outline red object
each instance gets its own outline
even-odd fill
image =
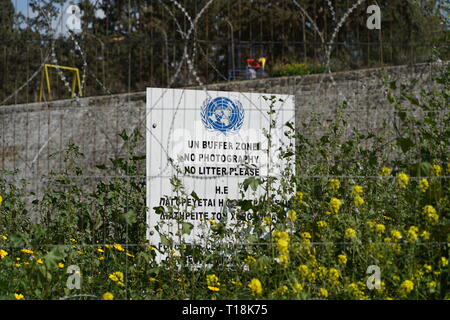
[[[247,66],[251,68],[258,69],[262,67],[258,60],[254,59],[246,59],[247,65]]]

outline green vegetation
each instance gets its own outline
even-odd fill
[[[277,65],[272,68],[272,76],[278,77],[281,76],[291,76],[304,75],[321,73],[325,72],[326,68],[325,66],[317,65],[309,65],[302,63],[292,63],[288,64],[282,65]]]
[[[448,177],[450,173],[449,141],[450,120],[448,109],[450,90],[450,69],[448,64],[436,80],[440,87],[413,96],[406,86],[387,79],[387,96],[399,117],[393,128],[385,124],[383,136],[351,128],[353,133],[349,137],[346,104],[342,105],[329,127],[314,135],[307,132],[295,134],[292,123],[286,123],[286,134],[292,138],[292,144],[284,146],[280,160],[295,166],[297,170],[286,169],[279,178],[249,178],[242,186],[243,190],[264,190],[257,203],[242,198],[232,207],[237,213],[237,221],[203,221],[204,225],[212,230],[203,247],[196,247],[182,242],[175,245],[174,241],[191,232],[190,224],[179,220],[179,227],[171,235],[160,230],[165,258],[159,264],[156,258],[159,248],[150,247],[145,240],[145,179],[140,175],[145,158],[135,155],[134,151],[142,136],[137,132],[119,134],[129,147],[129,157],[111,160],[111,166],[98,166],[114,178],[99,180],[94,190],[87,190],[77,161],[82,155],[74,144],[65,153],[66,171],[51,175],[45,194],[30,205],[25,204],[24,184],[12,183],[15,173],[4,173],[0,178],[0,299],[53,299],[80,294],[87,294],[108,299],[249,299],[257,298],[290,299],[449,299],[450,187]],[[82,277],[80,290],[67,288],[67,268],[72,265],[78,266]],[[368,266],[380,267],[380,288],[371,290],[366,285]],[[181,198],[186,196],[180,177],[172,177],[174,190]],[[321,126],[321,122],[314,120],[308,126],[313,131]],[[393,129],[394,139],[389,139],[384,135],[388,129]],[[39,215],[39,223],[30,222],[30,214]],[[274,108],[278,102],[269,97]],[[190,207],[172,209],[195,210]]]

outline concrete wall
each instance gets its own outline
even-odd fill
[[[57,153],[64,150],[70,141],[78,145],[85,156],[80,165],[85,170],[84,175],[87,180],[97,180],[103,173],[96,169],[95,165],[107,163],[109,159],[125,154],[125,147],[117,134],[124,130],[130,131],[134,128],[138,128],[145,134],[145,92],[109,96],[16,105],[0,107],[0,169],[20,169],[20,176],[31,182],[30,189],[39,193],[45,186],[45,181],[42,177],[49,174],[52,170],[57,171],[63,169],[63,155]],[[317,113],[323,127],[334,117],[337,106],[345,100],[350,106],[347,110],[350,116],[349,129],[353,126],[363,129],[376,128],[385,120],[392,120],[392,108],[386,101],[381,79],[382,74],[387,73],[391,78],[402,82],[417,81],[414,87],[418,89],[430,86],[431,76],[437,72],[439,66],[427,64],[413,65],[335,73],[331,75],[317,75],[264,79],[214,84],[206,88],[213,90],[294,94],[296,98],[296,120],[298,130],[306,130],[312,115]],[[143,141],[138,151],[145,153],[145,142]]]

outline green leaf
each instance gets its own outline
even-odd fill
[[[193,225],[193,224],[187,222],[183,222],[182,225],[182,233],[184,234],[188,234],[188,236],[191,232],[194,226]]]
[[[287,151],[287,152],[283,154],[283,158],[287,158],[293,156],[294,154],[295,153],[291,151]]]
[[[397,138],[396,143],[397,141],[397,145],[401,147],[402,151],[405,153],[411,149],[414,145],[414,144],[411,139],[407,138]]]
[[[388,101],[392,104],[394,104],[396,100],[394,95],[390,93],[387,95],[387,97]]]
[[[119,134],[118,134],[124,141],[128,141],[129,137],[125,130],[125,129]]]
[[[252,177],[245,179],[243,183],[244,191],[248,191],[247,190],[249,186],[254,190],[252,191],[256,191],[257,187],[262,183],[262,180],[258,178]]]
[[[199,201],[199,198],[197,194],[193,191],[191,193],[192,198],[193,198],[197,201]]]
[[[406,115],[407,115],[405,111],[400,111],[398,114],[400,119],[403,121],[405,121],[406,117]]]
[[[136,217],[137,215],[135,211],[133,210],[131,210],[126,213],[122,215],[122,219],[126,222],[127,225],[131,225],[135,223],[137,221]]]
[[[285,124],[289,129],[294,130],[295,130],[294,126],[292,122],[288,122]]]
[[[395,90],[397,89],[397,85],[395,80],[389,82],[389,86],[391,90]]]
[[[413,164],[410,169],[412,175],[415,176],[430,176],[431,174],[432,167],[430,163],[428,162],[422,162],[414,164]]]
[[[165,212],[165,211],[163,206],[159,206],[157,207],[153,207],[153,210],[154,208],[156,214],[164,214]]]
[[[419,106],[417,105],[419,105],[419,101],[416,97],[408,95],[407,97],[406,95],[406,98],[411,104]]]
[[[160,235],[161,245],[166,246],[170,246],[171,242],[165,235],[161,234]]]
[[[15,246],[20,247],[24,246],[26,242],[23,235],[14,234],[10,236],[10,240],[14,247]]]
[[[61,261],[66,257],[65,248],[63,247],[55,247],[48,253],[43,257],[44,261],[47,266],[47,267],[51,267],[55,268],[57,267],[57,263]]]

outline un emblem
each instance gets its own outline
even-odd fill
[[[206,128],[213,131],[219,131],[225,135],[237,132],[242,127],[244,120],[244,110],[242,104],[238,101],[234,101],[228,98],[222,97],[218,97],[213,99],[206,99],[203,104],[201,111],[201,115],[202,121]]]

